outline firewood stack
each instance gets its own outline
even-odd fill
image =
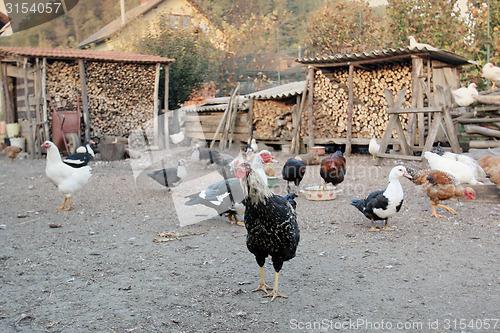
[[[409,107],[411,103],[411,68],[404,64],[389,64],[372,71],[355,68],[353,75],[353,87],[354,99],[352,123],[352,138],[370,138],[371,133],[375,133],[376,137],[381,137],[386,129],[388,120],[387,103],[384,93],[384,88],[391,89],[395,94],[403,88],[407,89],[404,107]],[[346,67],[326,74],[319,70],[315,71],[314,95],[314,124],[315,130],[314,137],[319,138],[345,138],[347,127],[348,99],[348,71]],[[401,114],[402,128],[406,128],[408,121],[408,114]],[[302,124],[308,124],[308,117],[307,112],[301,112]],[[301,136],[306,136],[307,126],[301,126]]]
[[[128,137],[131,131],[153,119],[153,103],[155,72],[155,67],[150,65],[97,62],[86,63],[86,71],[88,98],[88,105],[90,112],[93,136],[100,137],[107,135],[112,135]],[[47,86],[50,93],[56,102],[56,109],[76,110],[76,88],[81,90],[79,70],[78,63],[58,61],[48,65]],[[80,99],[80,110],[83,111],[81,104]]]
[[[283,102],[270,100],[264,101],[255,101],[253,110],[254,122],[256,130],[256,137],[262,139],[276,139],[291,140],[293,127],[292,119],[292,115],[295,111],[295,105],[290,105]]]

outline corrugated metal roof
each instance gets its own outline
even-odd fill
[[[357,53],[349,53],[326,56],[322,56],[313,58],[305,58],[297,59],[297,62],[304,64],[332,64],[335,66],[346,66],[351,62],[359,63],[368,62],[392,62],[394,57],[404,58],[406,55],[409,59],[412,55],[425,54],[427,55],[432,59],[438,60],[455,65],[471,64],[475,62],[464,57],[449,51],[439,49],[423,47],[416,47],[412,49],[409,46],[404,48],[395,48],[379,50],[375,50],[367,52]]]
[[[55,59],[83,59],[99,61],[127,62],[134,63],[164,63],[166,64],[174,62],[175,60],[159,56],[138,54],[113,51],[99,51],[75,49],[47,49],[39,48],[17,47],[10,47],[0,46],[0,58],[4,58],[10,56],[35,57],[41,57]]]
[[[250,99],[281,99],[298,95],[303,93],[305,87],[306,81],[300,81],[298,82],[294,82],[263,90],[249,94],[244,96]]]
[[[228,106],[227,102],[226,104],[208,104],[195,106],[191,106],[183,107],[178,109],[179,111],[190,112],[204,112],[221,111],[225,111]],[[238,105],[238,110],[247,110],[248,108],[248,104],[246,103],[242,103]]]

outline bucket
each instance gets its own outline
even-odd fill
[[[11,136],[10,141],[10,142],[12,146],[16,146],[21,148],[23,152],[26,152],[26,142],[25,138],[22,137],[18,138],[12,138]]]
[[[20,132],[20,125],[17,123],[10,123],[5,125],[6,127],[7,136],[10,138],[14,138],[19,136]]]

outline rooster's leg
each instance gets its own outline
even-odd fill
[[[439,204],[436,204],[436,206],[444,209],[455,215],[457,215],[457,213],[453,208]]]
[[[272,301],[277,297],[289,298],[287,296],[283,295],[278,292],[278,288],[279,272],[275,271],[275,281],[273,290],[268,294],[263,297],[272,297],[271,301]]]
[[[253,292],[261,290],[265,292],[267,295],[267,290],[273,289],[271,287],[267,286],[265,282],[264,281],[264,266],[261,266],[260,269],[260,276],[261,278],[259,287],[252,291],[255,291]]]
[[[443,218],[445,217],[442,215],[437,214],[435,207],[436,206],[435,204],[431,202],[430,205],[431,203],[431,207],[433,211],[433,213],[431,215],[432,217]]]
[[[67,211],[72,210],[71,199],[71,197],[69,197],[68,200],[69,205],[68,208],[65,208],[63,209]]]
[[[61,210],[65,210],[65,206],[68,199],[69,198],[65,197],[63,203],[60,207],[56,207],[56,209]]]

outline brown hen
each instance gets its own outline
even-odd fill
[[[440,204],[440,201],[462,196],[465,195],[468,200],[475,199],[475,191],[469,187],[463,188],[456,178],[450,174],[439,170],[422,170],[418,171],[408,168],[409,174],[413,177],[412,181],[417,185],[421,185],[423,190],[429,198],[431,207],[433,212],[430,216],[437,217],[445,217],[436,213],[436,207],[442,208],[453,214],[458,214],[453,208]]]
[[[20,147],[14,146],[8,146],[4,143],[2,141],[1,146],[3,151],[5,155],[11,159],[11,164],[13,161],[18,155],[22,150]]]

